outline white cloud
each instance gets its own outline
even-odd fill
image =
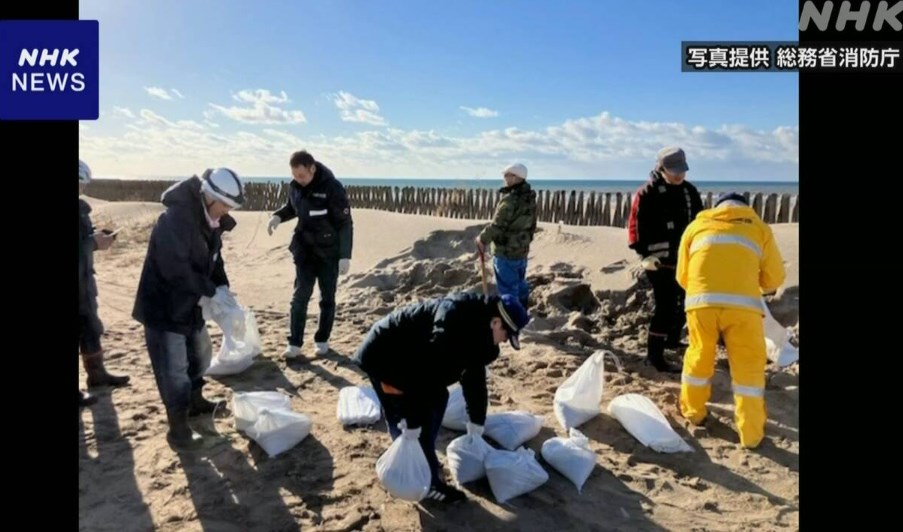
[[[482,118],[487,118],[496,117],[499,115],[498,111],[492,110],[484,107],[474,108],[469,107],[465,106],[460,106],[460,109],[463,110],[473,117]]]
[[[135,117],[134,113],[130,109],[116,106],[114,106],[113,111],[114,116],[121,116],[127,118],[134,119]]]
[[[150,96],[158,98],[165,100],[172,100],[172,98],[166,90],[162,88],[158,87],[144,87],[144,89]]]
[[[174,123],[148,109],[142,109],[139,113],[140,116],[146,124],[153,125],[173,127],[173,128],[178,127]]]
[[[184,95],[179,91],[176,89],[173,88],[169,90],[180,99],[184,99]]]
[[[279,96],[272,94],[269,90],[263,89],[258,89],[256,90],[243,90],[233,95],[233,99],[240,102],[251,103],[256,103],[260,102],[268,104],[287,103],[290,101],[285,91],[281,91]]]
[[[765,132],[740,125],[723,125],[714,129],[678,123],[631,121],[605,113],[572,119],[540,129],[509,128],[488,130],[468,136],[452,135],[432,130],[379,129],[338,136],[299,136],[272,128],[256,128],[236,133],[211,129],[212,110],[205,114],[204,123],[169,119],[144,108],[126,134],[105,136],[96,128],[80,132],[81,150],[103,174],[134,175],[153,163],[156,174],[184,175],[211,160],[229,160],[242,175],[286,176],[284,160],[297,149],[307,149],[341,176],[391,176],[456,177],[491,176],[512,160],[523,160],[534,177],[588,177],[643,180],[653,165],[656,153],[662,146],[677,144],[686,150],[691,170],[690,179],[746,180],[755,179],[798,179],[799,127],[785,125]],[[342,98],[355,110],[371,112],[353,100]]]
[[[334,102],[336,106],[341,112],[341,120],[348,122],[365,123],[377,126],[383,126],[387,125],[384,117],[379,115],[379,106],[374,100],[362,100],[349,93],[341,90],[334,98]]]
[[[284,104],[290,101],[284,90],[280,95],[273,95],[269,90],[259,89],[255,90],[243,90],[231,96],[235,101],[251,105],[244,107],[235,106],[227,107],[211,103],[208,105],[220,114],[236,121],[251,124],[296,124],[306,122],[306,118],[302,111],[296,110],[286,110],[272,104]],[[205,113],[208,120],[213,118]]]

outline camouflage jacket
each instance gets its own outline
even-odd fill
[[[492,243],[493,254],[502,258],[511,259],[526,259],[529,251],[529,246],[533,239],[537,223],[537,213],[536,194],[526,181],[500,189],[501,197],[496,209],[492,223],[484,228],[479,237],[484,244]]]

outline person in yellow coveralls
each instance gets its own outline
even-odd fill
[[[718,340],[722,339],[727,350],[735,401],[735,421],[741,444],[749,449],[757,447],[763,438],[767,415],[764,398],[766,354],[764,330],[764,301],[761,294],[775,291],[784,282],[785,274],[782,258],[770,227],[760,219],[742,194],[731,193],[720,196],[713,208],[702,211],[683,233],[679,247],[676,271],[677,281],[686,292],[685,304],[690,343],[684,358],[680,399],[681,414],[693,424],[701,424],[707,415],[706,404],[710,396]]]

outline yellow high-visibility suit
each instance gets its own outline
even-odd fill
[[[728,202],[701,212],[683,233],[679,249],[676,274],[678,282],[686,291],[686,308],[690,345],[685,353],[680,398],[680,408],[683,416],[695,424],[701,423],[707,415],[706,404],[710,396],[718,339],[722,338],[727,349],[735,401],[735,421],[742,445],[749,448],[757,447],[763,438],[767,416],[764,398],[766,354],[764,331],[764,301],[761,293],[774,291],[784,282],[785,274],[782,258],[771,229],[750,207]]]

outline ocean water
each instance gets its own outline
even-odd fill
[[[404,187],[446,188],[480,189],[484,188],[495,189],[505,186],[502,179],[445,179],[423,178],[338,178],[346,186],[381,186]],[[530,179],[529,182],[535,190],[563,190],[633,193],[645,181],[633,180],[590,179]],[[767,194],[788,194],[795,195],[799,193],[799,182],[763,181],[699,181],[689,180],[704,194],[709,192],[716,194],[733,191],[742,192],[753,192]],[[246,182],[256,183],[277,182],[287,182],[289,177],[258,177],[245,179]]]

